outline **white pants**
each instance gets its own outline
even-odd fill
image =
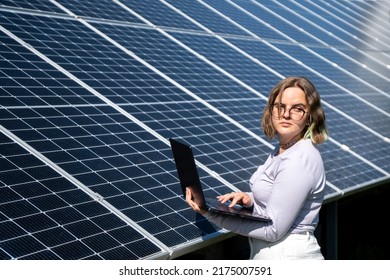
[[[288,234],[280,240],[276,242],[269,242],[257,239],[249,238],[249,240],[251,251],[250,259],[275,260],[311,259],[323,260],[324,258],[321,252],[320,247],[315,236],[312,233],[306,232],[304,233],[292,234]]]

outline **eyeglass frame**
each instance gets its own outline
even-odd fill
[[[294,121],[301,121],[303,118],[308,112],[303,109],[298,107],[299,105],[294,105],[290,107],[287,107],[285,104],[281,103],[275,103],[270,106],[270,112],[272,117],[276,118],[281,119],[284,114],[288,111],[289,117],[291,119]],[[298,119],[295,119],[291,116],[296,116],[297,114],[295,113],[291,114],[291,109],[298,109],[302,111],[303,112],[302,116]],[[276,107],[278,111],[277,113],[277,116],[274,115],[274,111]],[[284,111],[281,113],[279,112]]]

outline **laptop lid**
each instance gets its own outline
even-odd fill
[[[184,198],[186,193],[186,188],[191,187],[194,201],[198,204],[201,209],[233,216],[239,216],[243,218],[253,219],[261,221],[272,221],[267,217],[254,215],[251,210],[238,205],[233,208],[221,203],[215,199],[207,199],[207,203],[204,196],[200,180],[199,174],[198,174],[191,146],[181,141],[170,138],[171,147],[173,154]]]
[[[192,191],[194,200],[199,206],[202,209],[208,210],[206,204],[206,202],[201,186],[200,178],[197,170],[191,146],[183,142],[170,138],[171,147],[177,170],[178,175],[182,190],[184,199],[186,195],[186,188],[190,186]]]

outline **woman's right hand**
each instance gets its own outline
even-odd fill
[[[243,192],[233,192],[224,195],[218,196],[217,199],[222,203],[224,203],[228,201],[231,201],[229,207],[233,207],[237,204],[246,207],[251,207],[252,205],[252,200],[250,196],[247,193]]]

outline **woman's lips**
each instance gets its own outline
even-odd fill
[[[280,125],[284,127],[287,127],[293,125],[291,123],[287,122],[281,122]]]

